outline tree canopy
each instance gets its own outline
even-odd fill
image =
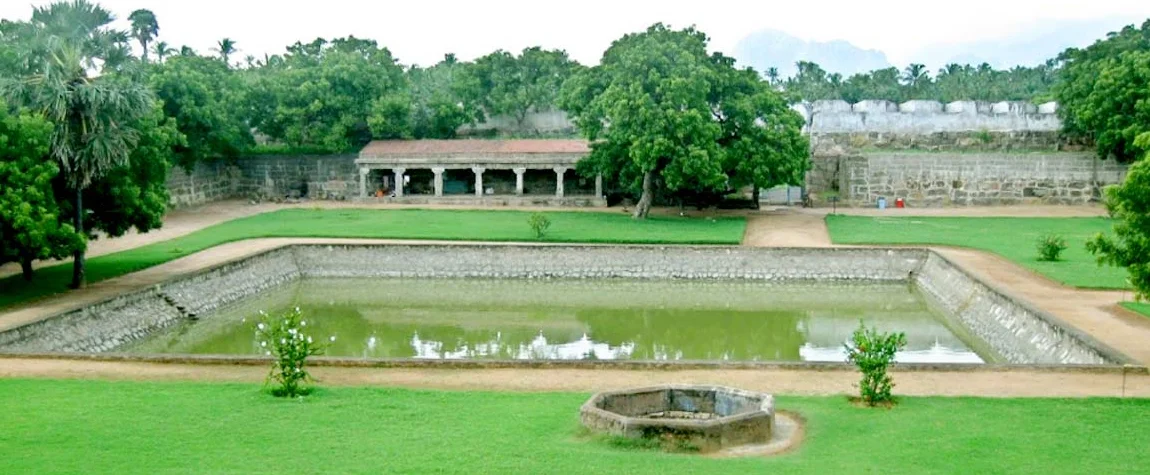
[[[801,135],[802,119],[752,71],[736,71],[733,59],[707,53],[708,37],[693,28],[674,30],[660,23],[641,33],[629,34],[614,42],[604,55],[600,65],[581,72],[567,84],[561,103],[592,143],[592,154],[578,165],[583,173],[617,178],[620,185],[641,195],[633,216],[645,218],[659,190],[669,194],[724,192],[739,184],[763,185],[797,180],[789,170],[805,170],[807,147]],[[758,148],[776,148],[769,152]]]
[[[0,101],[0,264],[15,262],[21,265],[25,279],[31,280],[34,260],[63,258],[84,247],[84,242],[71,225],[63,222],[52,187],[52,180],[57,176],[58,168],[49,157],[52,129],[52,125],[43,119],[26,113],[12,114],[4,102]]]
[[[1141,157],[1142,150],[1134,144],[1139,134],[1150,131],[1150,19],[1138,29],[1131,25],[1084,49],[1071,49],[1063,53],[1059,58],[1064,64],[1056,91],[1064,130],[1067,134],[1087,139],[1094,142],[1098,152],[1103,158],[1112,156],[1122,161],[1131,161]]]

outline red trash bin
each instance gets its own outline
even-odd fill
[[[896,208],[905,208],[905,203],[903,198],[896,198],[896,203],[895,201]]]

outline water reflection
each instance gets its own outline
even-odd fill
[[[328,350],[328,355],[375,358],[560,360],[597,359],[764,361],[844,361],[842,346],[861,318],[883,329],[906,331],[910,345],[897,359],[908,362],[979,362],[983,360],[906,286],[771,286],[729,283],[582,281],[452,281],[388,280],[305,280],[284,287],[133,346],[130,351],[205,354],[262,354],[251,317],[259,311],[281,312],[298,305],[307,317],[309,333],[320,338],[338,337]]]

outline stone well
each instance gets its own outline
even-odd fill
[[[667,385],[654,387],[604,392],[595,395],[581,407],[581,422],[592,431],[630,438],[661,439],[668,437],[697,448],[703,452],[712,452],[743,445],[764,444],[771,440],[775,415],[772,395],[724,387],[685,385]]]

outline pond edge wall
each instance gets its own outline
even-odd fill
[[[986,284],[932,250],[911,248],[753,248],[712,246],[495,245],[453,244],[431,245],[357,244],[325,245],[312,244],[287,246],[239,259],[0,333],[0,351],[7,353],[105,353],[144,336],[301,277],[516,278],[743,279],[757,281],[835,281],[915,283],[933,304],[961,323],[1012,364],[1115,365],[1133,363],[1128,357],[1021,301]]]

